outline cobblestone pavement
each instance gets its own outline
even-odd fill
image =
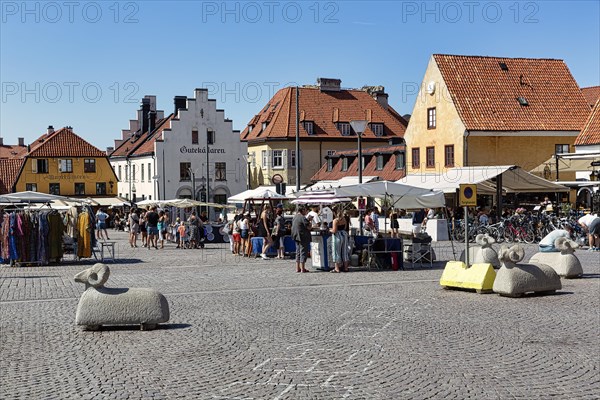
[[[117,238],[119,262],[112,264],[108,287],[154,287],[166,295],[171,307],[171,320],[155,331],[143,331],[133,328],[104,329],[98,332],[84,332],[74,325],[75,308],[84,286],[73,281],[73,275],[92,264],[72,261],[59,266],[10,268],[0,266],[0,399],[382,399],[469,398],[492,399],[599,399],[600,392],[600,253],[577,252],[584,266],[584,278],[564,281],[560,294],[549,296],[528,296],[518,299],[460,291],[444,291],[438,284],[444,263],[438,261],[433,268],[401,271],[355,271],[345,274],[316,273],[296,274],[292,261],[249,259],[231,256],[226,245],[209,245],[205,250],[179,250],[169,243],[164,250],[130,249],[123,233],[110,233]],[[451,259],[452,253],[449,243],[437,244],[438,259]],[[527,245],[528,258],[536,248]]]

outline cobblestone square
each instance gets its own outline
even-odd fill
[[[18,268],[0,266],[0,399],[423,399],[427,398],[532,399],[596,399],[600,397],[600,253],[577,251],[586,272],[582,279],[562,280],[563,289],[553,296],[528,296],[517,299],[440,289],[439,280],[445,263],[437,261],[432,268],[397,271],[375,271],[355,270],[346,274],[314,273],[297,275],[292,260],[251,259],[232,256],[227,245],[209,245],[203,250],[180,250],[170,243],[162,250],[130,249],[123,233],[110,233],[117,238],[117,262],[112,265],[108,287],[152,287],[163,293],[170,303],[171,320],[152,332],[133,327],[104,328],[97,332],[84,332],[74,324],[76,306],[85,286],[72,280],[74,275],[92,264],[90,260],[66,262],[62,265]],[[436,244],[438,259],[451,259],[450,243]],[[526,261],[535,251],[535,246],[527,246]]]

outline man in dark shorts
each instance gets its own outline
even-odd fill
[[[307,259],[311,241],[310,222],[306,219],[307,208],[303,206],[300,206],[297,213],[294,217],[292,223],[292,237],[296,243],[296,264],[297,272],[305,273],[310,271],[305,268],[306,259]]]
[[[582,226],[584,230],[588,232],[589,248],[590,251],[600,251],[600,217],[591,213],[579,218],[578,223]]]
[[[157,250],[158,226],[159,216],[156,210],[156,206],[153,206],[149,212],[147,212],[145,217],[146,223],[146,227],[148,234],[148,250],[153,246]]]

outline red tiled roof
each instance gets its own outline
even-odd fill
[[[600,86],[593,86],[591,87],[581,88],[581,91],[591,107],[593,107],[597,100],[600,99]]]
[[[25,160],[22,158],[14,158],[12,159],[0,159],[0,194],[11,193],[13,185],[17,182],[18,175]]]
[[[349,122],[353,120],[369,120],[374,123],[383,123],[385,128],[385,136],[377,138],[368,127],[362,137],[368,140],[380,140],[385,141],[394,136],[403,137],[406,126],[391,111],[385,109],[366,91],[358,90],[322,91],[318,88],[308,87],[299,87],[300,136],[304,138],[313,138],[319,140],[326,138],[340,139],[345,137],[337,130],[336,122]],[[294,87],[287,87],[278,91],[258,115],[252,118],[241,135],[242,140],[254,141],[265,139],[286,139],[295,137],[296,109],[296,92]],[[314,134],[310,136],[302,126],[302,121],[312,121]],[[266,129],[262,131],[263,122],[268,122]],[[249,125],[255,125],[250,133]]]
[[[600,144],[600,99],[598,99],[590,115],[582,130],[576,139],[574,144],[579,146],[584,145],[595,145]]]
[[[162,138],[162,134],[165,129],[171,129],[171,121],[176,115],[172,114],[163,119],[157,124],[157,128],[147,136],[146,140],[136,149],[129,155],[135,156],[139,156],[148,154],[152,154],[155,150],[154,143],[158,140]]]
[[[168,117],[158,120],[154,131],[141,133],[139,131],[135,133],[129,138],[125,140],[116,148],[113,151],[109,156],[111,157],[125,157],[133,155],[139,155],[154,152],[154,143],[156,140],[165,129],[170,128],[170,121],[174,118],[174,114],[170,114]],[[148,141],[152,141],[149,145]]]
[[[367,156],[366,164],[363,171],[363,176],[377,176],[381,180],[397,181],[406,175],[406,169],[396,169],[394,152],[405,152],[405,145],[398,145],[376,148],[363,149],[363,156]],[[358,165],[357,150],[347,150],[349,151],[337,152],[333,155],[334,160],[334,164],[331,171],[327,171],[327,161],[311,179],[312,181],[329,180],[335,180],[350,176],[358,176]],[[372,156],[369,160],[367,157],[376,153],[381,153],[385,155],[389,155],[389,159],[384,165],[383,170],[377,170],[376,157]],[[347,171],[342,171],[342,162],[339,156],[350,156],[352,161],[350,164]]]
[[[0,147],[0,157],[1,159],[8,158],[19,158],[24,156],[27,151],[27,147],[25,146],[11,145],[3,145],[1,146]]]
[[[68,128],[62,128],[50,134],[44,134],[30,145],[30,150],[27,155],[31,157],[106,157],[106,153],[100,150],[83,139]]]
[[[557,131],[579,131],[589,114],[589,106],[565,63],[561,60],[447,55],[433,54],[456,108],[467,130],[518,131],[544,130]],[[528,105],[524,106],[518,103],[519,96],[527,100]],[[499,63],[505,63],[509,71],[502,70]]]

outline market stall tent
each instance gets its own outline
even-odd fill
[[[444,192],[437,190],[427,189],[389,181],[376,181],[363,184],[347,186],[335,189],[336,196],[359,197],[390,198],[394,207],[406,209],[433,208],[444,207],[445,203]]]
[[[413,186],[438,190],[448,193],[455,193],[461,184],[477,184],[478,194],[496,194],[497,177],[502,174],[502,190],[506,193],[540,193],[569,192],[568,188],[530,173],[517,166],[478,166],[476,167],[458,167],[448,169],[441,173],[410,174],[396,182]]]

